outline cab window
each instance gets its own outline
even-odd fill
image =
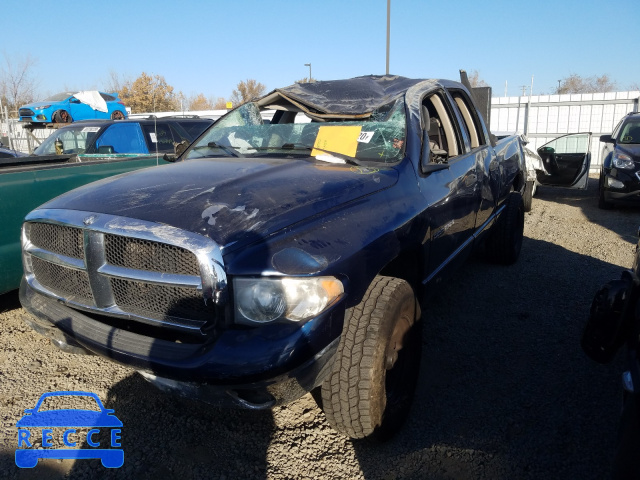
[[[475,108],[466,95],[460,91],[450,91],[451,94],[460,112],[467,130],[468,131],[472,149],[486,144],[481,125],[478,118]]]
[[[451,113],[447,107],[442,97],[438,94],[434,94],[423,101],[423,114],[422,127],[424,131],[423,138],[428,138],[430,153],[430,162],[440,163],[444,161],[448,158],[452,158],[462,153],[462,150],[459,138],[456,132],[455,122]]]
[[[133,153],[140,154],[149,154],[139,123],[126,123],[124,124],[114,124],[109,127],[105,131],[96,142],[95,146],[97,153],[102,153],[109,154],[114,153],[129,154]]]

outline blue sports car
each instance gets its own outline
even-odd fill
[[[123,119],[127,117],[127,112],[123,103],[119,98],[117,93],[106,93],[95,91],[83,91],[75,93],[69,92],[60,93],[40,102],[36,102],[22,106],[19,110],[20,122],[45,123],[68,123],[79,120],[98,119]]]

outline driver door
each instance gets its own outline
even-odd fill
[[[588,178],[591,156],[590,150],[591,138],[592,133],[578,133],[561,136],[538,148],[537,151],[542,160],[545,171],[536,170],[537,181],[542,185],[567,187],[579,189],[586,189],[588,184]]]

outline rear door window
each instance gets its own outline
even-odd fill
[[[149,151],[143,137],[142,131],[138,123],[120,123],[109,126],[96,142],[96,151],[106,151],[106,148],[100,149],[100,147],[112,147],[112,153],[129,154],[148,154]]]

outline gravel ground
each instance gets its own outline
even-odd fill
[[[588,192],[540,188],[527,217],[522,255],[515,266],[499,267],[474,258],[433,297],[424,316],[424,352],[417,395],[408,422],[398,436],[384,444],[348,440],[333,431],[309,394],[292,404],[265,412],[222,410],[164,395],[132,371],[97,357],[64,354],[31,330],[21,320],[24,315],[15,294],[0,296],[0,413],[0,478],[104,478],[321,479],[596,479],[609,477],[621,397],[621,358],[608,367],[594,364],[581,352],[579,341],[592,296],[600,285],[631,265],[636,232],[640,221],[639,209],[598,210],[596,196],[596,180],[592,178]],[[42,392],[59,390],[95,391],[123,422],[122,443],[126,458],[123,468],[107,471],[95,460],[46,460],[33,469],[18,469],[13,461],[17,434],[15,424],[26,408],[32,408]]]

